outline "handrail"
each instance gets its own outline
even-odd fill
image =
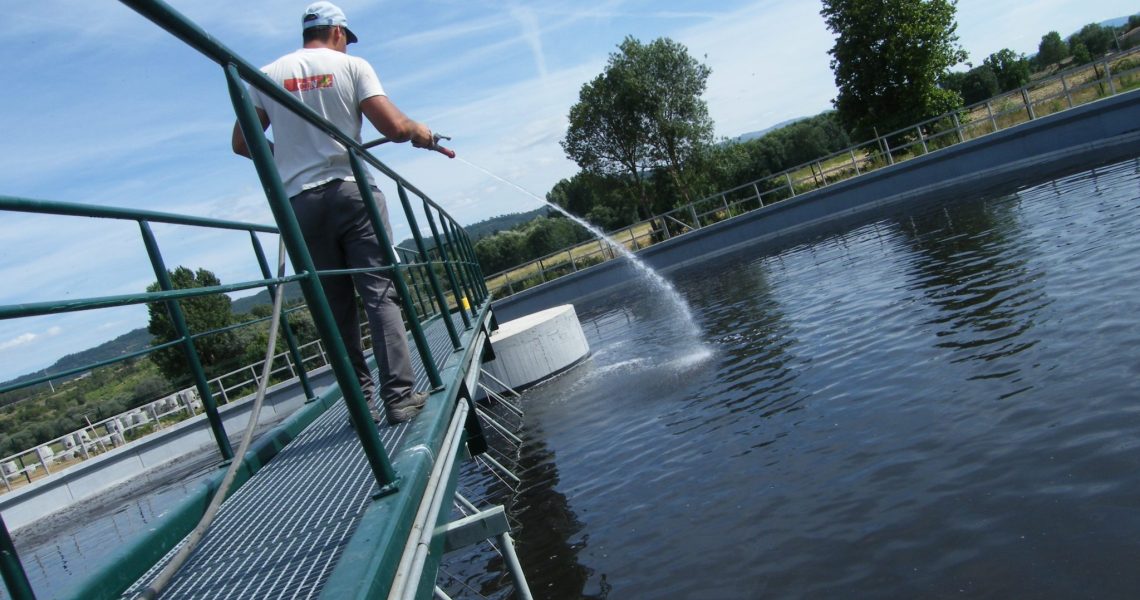
[[[329,313],[325,297],[274,163],[264,132],[254,111],[246,85],[257,89],[347,148],[350,163],[358,181],[368,180],[363,164],[367,163],[396,183],[401,192],[408,189],[423,201],[425,212],[438,211],[441,220],[455,223],[454,219],[421,191],[374,156],[359,142],[341,131],[272,81],[259,70],[160,0],[122,0],[126,5],[177,37],[223,68],[235,112],[251,156],[297,272],[308,276],[300,282],[314,317],[314,321],[333,352],[333,367],[344,391],[347,405],[373,469],[382,488],[393,489],[395,476],[368,415],[367,402],[359,392],[359,386],[352,377],[352,369],[343,353],[343,343]],[[371,189],[361,186],[367,209],[397,289],[423,364],[433,388],[441,388],[440,376],[417,314],[417,307],[404,280],[404,271],[411,272],[412,265],[400,265],[371,199]],[[441,295],[436,293],[437,312],[446,314],[449,310]],[[411,210],[404,210],[411,228],[418,233]],[[459,289],[452,289],[455,297],[470,295]],[[437,247],[443,244],[437,236]]]
[[[462,349],[446,295],[453,297],[467,331],[475,327],[468,315],[487,309],[489,298],[469,237],[456,220],[423,192],[371,154],[368,149],[284,91],[260,71],[161,0],[119,0],[223,68],[231,101],[275,220],[275,226],[142,210],[0,196],[0,211],[117,219],[136,222],[160,289],[156,291],[0,306],[0,319],[13,319],[142,304],[164,303],[177,333],[177,339],[125,356],[67,370],[73,374],[181,345],[222,459],[234,458],[210,387],[216,383],[224,399],[227,389],[222,380],[232,372],[209,381],[197,355],[196,340],[262,321],[258,319],[201,332],[190,332],[180,302],[192,298],[264,287],[272,289],[289,282],[299,283],[327,353],[320,351],[335,373],[358,437],[381,494],[397,491],[398,478],[380,439],[325,298],[320,276],[384,271],[396,285],[407,321],[433,390],[443,388],[438,363],[424,334],[423,323],[441,317],[457,353]],[[317,271],[312,262],[248,93],[250,87],[258,90],[344,146],[357,181],[369,179],[366,164],[394,182],[417,246],[416,250],[402,249],[403,263],[390,242],[368,186],[360,186],[387,264],[376,268]],[[262,279],[190,289],[175,289],[151,224],[155,223],[248,232]],[[258,238],[259,233],[279,234],[288,251],[296,276],[272,276]],[[292,364],[287,368],[296,369],[308,396],[313,397],[304,372],[305,357],[286,320],[283,324]],[[420,230],[410,194],[420,199],[431,233],[431,247]],[[36,385],[62,376],[57,372],[5,387],[1,392]],[[116,416],[101,422],[109,434],[94,441],[114,440],[111,421],[120,435],[126,432]],[[179,399],[191,413],[198,409],[192,395]],[[32,449],[47,471],[42,445]],[[447,273],[443,281],[435,272]]]
[[[133,221],[141,220],[157,223],[249,231],[277,234],[279,230],[275,226],[147,210],[24,198],[4,195],[0,195],[0,210],[53,215],[104,218]]]
[[[1077,93],[1099,86],[1107,86],[1107,95],[1099,91],[1095,99],[1120,93],[1113,80],[1140,75],[1140,66],[1114,73],[1111,65],[1140,55],[1140,46],[1127,51],[1107,56],[1088,64],[1072,67],[994,97],[848,147],[839,151],[804,162],[781,171],[710,195],[638,222],[607,232],[607,236],[615,239],[628,233],[631,241],[638,249],[655,243],[654,237],[672,238],[666,219],[691,229],[702,228],[699,217],[722,211],[716,208],[698,215],[696,208],[719,199],[724,201],[723,210],[754,204],[756,208],[746,208],[744,213],[766,207],[764,195],[784,193],[784,198],[793,197],[805,190],[796,185],[806,179],[811,179],[815,189],[833,183],[827,179],[845,180],[844,172],[859,176],[877,168],[871,163],[876,155],[884,157],[887,166],[895,164],[895,155],[918,147],[920,156],[938,150],[929,148],[929,143],[953,134],[958,138],[944,148],[1002,130],[999,119],[1022,113],[1029,120],[1039,118],[1034,107],[1045,102],[1063,100],[1067,105],[1058,112],[1084,104],[1073,101]],[[533,286],[523,284],[517,290],[512,276],[522,273],[523,283],[536,277],[543,283],[567,274],[557,272],[565,269],[568,262],[571,273],[579,269],[573,251],[594,242],[582,242],[484,277],[484,285],[501,278],[505,281],[496,290],[499,299]],[[1069,86],[1069,79],[1094,70],[1093,79],[1076,86]],[[1034,99],[1031,92],[1059,85],[1061,91]],[[948,129],[927,135],[922,129],[943,122],[953,125]],[[891,140],[916,134],[917,139],[896,147],[889,146]],[[746,190],[752,193],[728,206],[726,197]],[[968,136],[968,131],[980,123],[988,125],[988,130],[979,135]],[[985,111],[983,121],[963,121],[964,116]],[[826,170],[822,166],[841,157],[851,159]],[[797,173],[811,168],[813,174],[796,183]],[[994,104],[1012,102],[1012,107],[993,112]],[[650,226],[649,235],[635,236],[633,231]],[[686,214],[695,222],[687,223],[673,215]],[[855,156],[869,147],[873,149],[861,160]],[[593,251],[586,256],[601,253],[605,261],[605,251]],[[565,254],[569,261],[553,261]],[[1097,67],[1103,68],[1104,76],[1099,75]],[[554,277],[546,277],[554,270]]]
[[[432,227],[433,249],[442,260],[435,260],[421,243],[419,251],[404,249],[414,262],[398,262],[393,255],[387,266],[365,269],[347,269],[317,273],[309,259],[290,207],[281,207],[281,181],[271,161],[255,162],[279,225],[265,225],[152,211],[0,196],[0,210],[69,216],[137,221],[161,287],[161,291],[0,306],[0,319],[10,319],[160,302],[166,303],[180,335],[176,340],[114,360],[101,361],[5,386],[0,393],[19,389],[183,344],[208,413],[216,412],[207,381],[197,362],[194,340],[246,325],[236,324],[205,332],[191,333],[179,317],[179,302],[191,298],[298,282],[305,288],[319,288],[319,275],[384,271],[395,280],[418,273],[420,281],[400,291],[405,313],[433,387],[441,385],[435,361],[425,340],[417,312],[428,318],[449,311],[440,281],[434,280],[434,265],[442,264],[446,271],[479,269],[470,259],[460,258],[470,241],[455,219],[421,191],[366,151],[364,147],[279,88],[258,70],[160,0],[122,0],[126,4],[224,67],[240,122],[251,107],[242,80],[271,97],[347,147],[358,171],[367,163],[397,183],[409,222],[419,238],[407,193],[415,194],[422,202],[424,213]],[[265,278],[193,289],[172,289],[150,223],[248,231]],[[279,234],[285,236],[297,275],[274,278],[265,273],[264,258],[256,233]],[[341,344],[327,310],[322,318],[323,291],[306,291],[315,321],[331,348]],[[449,292],[456,300],[486,296],[479,278],[448,278]],[[367,443],[381,487],[393,484],[395,476],[373,432],[374,443]],[[228,444],[219,420],[211,419],[223,458],[230,458]],[[294,362],[301,362],[291,330],[284,330]],[[344,353],[330,348],[334,365]],[[345,361],[338,376],[352,372]],[[434,230],[437,217],[444,234]],[[448,249],[458,258],[447,261]],[[424,284],[434,291],[423,295]],[[344,388],[354,387],[351,382],[341,382]],[[385,238],[383,246],[390,252],[391,246]],[[367,407],[361,395],[359,407]],[[465,328],[473,326],[465,317]],[[381,226],[379,236],[386,236]]]

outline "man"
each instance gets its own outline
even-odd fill
[[[271,150],[316,267],[321,270],[375,267],[385,265],[379,242],[369,218],[343,146],[257,90],[249,90],[264,130],[273,127]],[[395,142],[411,141],[414,147],[430,148],[435,144],[429,127],[408,118],[388,99],[372,67],[362,58],[347,55],[347,45],[357,41],[341,9],[328,2],[315,2],[305,10],[302,21],[304,47],[277,60],[262,69],[267,76],[359,142],[363,115],[388,139]],[[372,334],[373,349],[380,376],[380,397],[389,423],[396,424],[413,419],[426,403],[427,393],[413,391],[414,377],[395,284],[382,272],[347,276],[322,276],[322,284],[361,386],[377,423],[384,416],[376,409],[373,382],[363,354],[353,286],[362,298]],[[249,158],[250,154],[239,126],[235,124],[232,140],[233,152]],[[369,184],[390,238],[391,234],[384,197],[370,179]]]

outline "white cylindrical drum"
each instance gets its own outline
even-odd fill
[[[565,371],[587,358],[590,352],[588,344],[572,305],[562,305],[525,316],[502,324],[490,339],[496,359],[485,364],[484,368],[492,375],[516,390],[536,383]]]

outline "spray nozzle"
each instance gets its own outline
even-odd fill
[[[433,144],[424,148],[439,152],[450,158],[455,158],[456,155],[454,151],[438,144],[440,140],[451,140],[451,137],[436,133],[433,133]],[[386,137],[382,137],[375,140],[363,144],[363,148],[372,148],[392,141]]]

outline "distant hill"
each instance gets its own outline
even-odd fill
[[[231,305],[231,312],[236,315],[239,315],[250,312],[255,306],[262,305],[272,305],[272,300],[269,294],[268,290],[262,290],[256,294],[238,299],[233,301]],[[291,302],[299,299],[303,300],[303,293],[299,284],[294,281],[285,285],[285,289],[283,302],[286,306]]]
[[[1098,24],[1104,27],[1112,27],[1116,28],[1124,26],[1128,24],[1129,19],[1128,15],[1123,17],[1120,17],[1103,21]]]
[[[464,227],[474,243],[501,231],[509,230],[520,224],[529,222],[541,216],[547,216],[554,210],[546,206],[524,213],[513,213],[490,218]]]
[[[529,222],[540,216],[546,216],[554,210],[544,206],[534,210],[523,213],[511,213],[490,218],[464,227],[464,229],[472,239],[472,243],[478,242],[482,238],[491,236],[498,232],[508,230],[520,224]],[[408,238],[397,244],[399,248],[416,249],[414,239]],[[434,241],[429,238],[424,239],[429,249],[434,248]]]
[[[101,345],[88,349],[64,356],[47,368],[21,376],[2,384],[19,383],[51,373],[57,373],[111,359],[144,349],[150,346],[151,336],[145,328],[140,328],[131,331]],[[81,375],[81,373],[64,379],[73,379]]]
[[[745,142],[761,138],[767,134],[810,117],[798,117],[781,122],[762,130],[746,133],[731,139],[738,142]]]

